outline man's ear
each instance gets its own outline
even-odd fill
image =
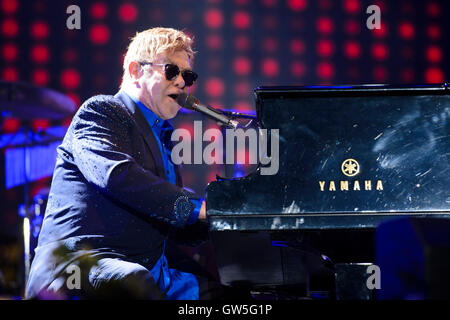
[[[135,61],[131,61],[128,67],[129,76],[134,83],[136,81],[142,76],[143,72],[143,71],[139,63]]]

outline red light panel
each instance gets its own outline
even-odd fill
[[[93,26],[92,26],[89,32],[89,37],[92,42],[97,45],[101,45],[105,44],[109,41],[110,37],[110,31],[108,27],[106,25],[102,24],[97,24]]]
[[[120,6],[119,9],[118,13],[119,17],[120,20],[126,23],[134,22],[137,18],[138,14],[138,11],[134,3],[125,3]]]
[[[204,15],[204,21],[206,26],[210,28],[215,29],[222,27],[223,23],[223,15],[221,10],[215,9],[209,9]]]

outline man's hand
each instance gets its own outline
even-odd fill
[[[206,202],[204,201],[203,200],[199,214],[198,219],[203,220],[203,221],[206,220]]]

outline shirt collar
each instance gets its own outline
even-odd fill
[[[159,136],[160,134],[165,121],[159,117],[152,111],[148,108],[140,101],[132,95],[128,93],[127,93],[130,97],[136,104],[139,108],[143,114],[146,120],[152,129],[154,129],[158,135]]]

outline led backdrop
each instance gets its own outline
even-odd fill
[[[419,1],[393,0],[259,0],[146,0],[88,1],[66,0],[0,0],[0,78],[9,81],[20,81],[54,89],[70,96],[78,105],[91,96],[98,93],[115,94],[121,81],[123,56],[131,37],[138,31],[157,26],[173,27],[184,30],[195,38],[196,57],[194,67],[200,76],[198,82],[190,91],[201,100],[213,106],[254,114],[253,88],[264,85],[322,85],[378,83],[406,84],[443,82],[448,79],[450,70],[447,57],[449,49],[448,1],[428,0]],[[17,206],[22,200],[22,190],[18,187],[8,187],[2,182],[2,197],[4,201],[2,212],[2,229],[8,229],[17,222]],[[215,166],[185,167],[183,173],[187,185],[202,193],[206,184],[221,170]],[[367,7],[374,4],[381,8],[381,29],[370,30],[366,27]],[[72,4],[81,8],[81,30],[70,30],[66,27],[67,9]],[[21,127],[21,120],[2,117],[2,137],[8,141]],[[184,114],[174,121],[175,126],[187,128],[192,131],[193,120],[205,118],[196,114]],[[50,184],[50,178],[38,175],[31,188],[32,195]],[[34,130],[45,130],[54,125],[44,119],[37,119],[33,124]],[[2,161],[11,156],[3,143]],[[69,118],[58,126],[68,126]],[[204,128],[216,125],[210,120]],[[11,172],[4,172],[2,179],[8,176]]]

